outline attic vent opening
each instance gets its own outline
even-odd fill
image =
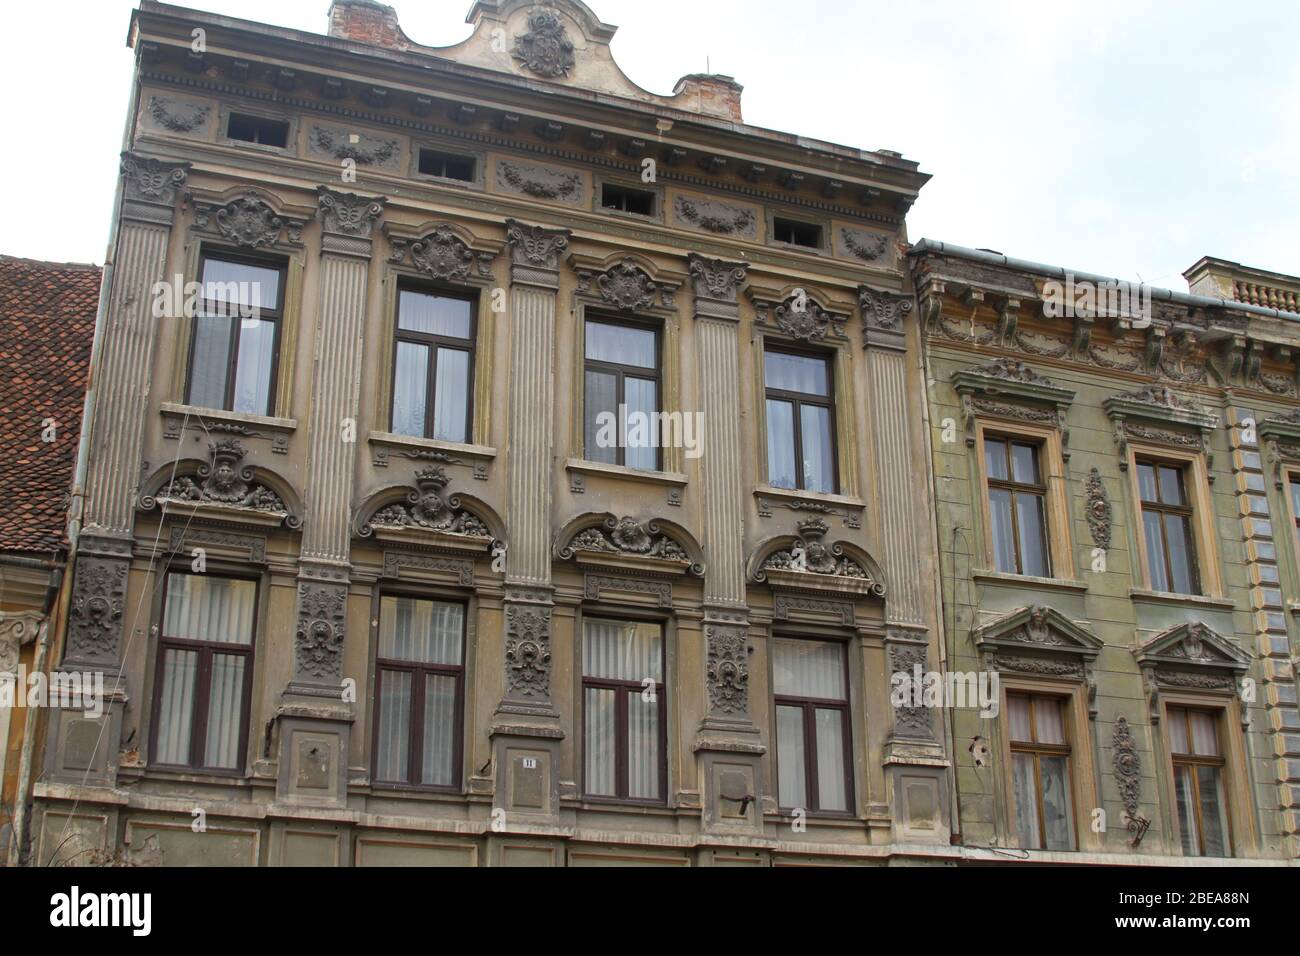
[[[601,204],[603,208],[645,216],[653,216],[655,209],[655,192],[606,183],[604,183],[601,192]]]
[[[475,157],[422,148],[419,152],[418,165],[418,172],[423,175],[472,183],[475,179]]]
[[[229,139],[279,148],[286,148],[288,140],[289,122],[233,112],[228,117],[226,134]]]
[[[778,242],[811,248],[821,248],[822,242],[822,227],[817,224],[802,222],[785,218],[775,217],[773,221],[773,240]]]

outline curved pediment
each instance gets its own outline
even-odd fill
[[[662,573],[703,575],[705,570],[699,546],[687,532],[674,523],[660,519],[641,520],[631,517],[618,517],[612,514],[586,514],[565,525],[557,537],[556,557],[562,560],[576,560],[581,564]]]
[[[1054,608],[1038,605],[1014,609],[973,629],[972,634],[981,652],[994,653],[1005,651],[1014,653],[1039,652],[1070,655],[1088,661],[1095,659],[1105,645],[1101,640]]]
[[[354,524],[355,534],[364,538],[373,536],[382,541],[425,547],[443,547],[455,550],[486,551],[499,534],[500,522],[485,506],[464,494],[446,493],[450,480],[442,466],[425,467],[414,475],[413,485],[392,486],[372,495],[358,512]]]
[[[278,476],[243,463],[247,451],[238,440],[224,439],[209,443],[210,459],[206,462],[190,459],[179,461],[155,474],[148,486],[155,489],[140,497],[139,508],[145,512],[161,506],[165,512],[183,511],[225,523],[276,527],[282,524],[291,529],[298,529],[302,523],[288,485]]]
[[[828,524],[820,518],[814,517],[799,522],[797,535],[770,538],[757,548],[749,561],[748,576],[751,581],[788,589],[844,592],[883,599],[886,592],[883,576],[878,565],[866,551],[847,541],[825,542]]]
[[[1139,644],[1134,651],[1134,655],[1140,665],[1171,665],[1203,669],[1241,671],[1248,669],[1252,657],[1203,622],[1184,622],[1161,631]]]

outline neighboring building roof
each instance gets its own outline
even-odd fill
[[[65,522],[77,450],[100,287],[101,268],[94,265],[55,263],[0,256],[0,551],[50,552],[66,547]],[[54,420],[54,442],[43,441],[43,424],[48,419]]]

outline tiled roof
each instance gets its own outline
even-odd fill
[[[101,270],[99,266],[43,262],[0,255],[0,551],[50,552],[66,546],[64,530],[69,493],[76,457],[99,292]],[[54,421],[53,441],[43,441],[46,419]]]

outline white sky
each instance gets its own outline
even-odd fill
[[[590,0],[597,16],[620,27],[612,49],[633,82],[666,95],[681,75],[711,68],[743,83],[746,122],[859,147],[897,149],[934,177],[909,215],[909,233],[1068,267],[1184,290],[1182,271],[1206,254],[1295,275],[1300,270],[1300,5],[1291,0],[1271,2],[1106,2],[903,0]],[[0,253],[52,260],[102,262],[131,75],[132,52],[124,45],[132,0],[6,0],[0,58],[6,148],[0,154],[0,171],[9,185],[0,222]],[[391,0],[407,33],[415,42],[445,46],[467,37],[469,0]],[[323,33],[330,0],[194,0],[189,4],[223,14]]]

